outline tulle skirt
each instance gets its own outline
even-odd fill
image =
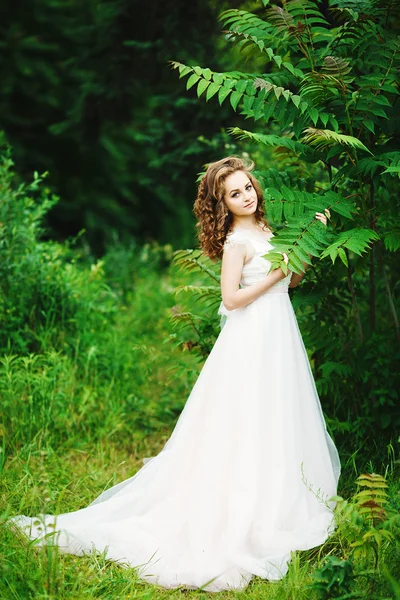
[[[267,293],[246,307],[230,312],[217,340],[200,373],[170,438],[160,453],[146,462],[136,475],[104,492],[90,505],[80,510],[55,516],[13,517],[12,521],[40,544],[55,543],[64,552],[80,555],[96,550],[127,567],[135,567],[140,578],[167,588],[182,586],[216,592],[229,589],[244,589],[254,575],[270,580],[278,580],[286,574],[291,551],[310,549],[323,543],[334,530],[333,508],[340,470],[339,455],[327,431],[312,373],[294,312],[287,291],[276,293]]]

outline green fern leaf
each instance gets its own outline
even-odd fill
[[[383,238],[384,244],[387,249],[392,252],[396,252],[400,247],[400,229],[394,229],[396,230],[389,231],[385,233]]]
[[[360,149],[372,154],[370,150],[359,140],[355,137],[337,133],[335,131],[312,128],[308,128],[304,130],[303,134],[302,142],[320,149],[336,144],[346,145]]]
[[[322,71],[332,75],[337,75],[342,76],[348,74],[352,69],[350,62],[343,59],[339,57],[331,56],[325,56],[323,63]]]
[[[232,106],[233,109],[236,110],[238,104],[243,95],[244,94],[238,91],[233,91],[231,94],[230,98],[230,102]]]
[[[223,87],[221,86],[218,93],[218,100],[220,105],[221,105],[231,92],[232,90],[226,87]]]
[[[240,139],[248,139],[267,146],[277,147],[282,146],[298,153],[303,152],[310,153],[310,149],[306,146],[290,138],[284,136],[270,135],[255,133],[237,127],[233,127],[228,129],[229,134],[237,137]]]
[[[379,235],[374,230],[365,228],[354,228],[356,229],[347,230],[339,233],[335,241],[331,244],[322,252],[321,257],[322,258],[330,256],[334,263],[333,255],[335,258],[338,254],[343,261],[344,247],[361,256],[363,252],[370,248],[371,243],[379,239]]]
[[[352,213],[356,211],[356,207],[355,203],[351,200],[344,197],[337,193],[332,191],[327,191],[322,197],[324,202],[328,205],[325,207],[349,219],[353,219]]]
[[[204,92],[210,84],[210,81],[206,79],[201,79],[198,84],[197,89],[197,96],[200,97]]]
[[[188,79],[186,85],[186,89],[188,90],[192,87],[200,80],[200,76],[195,73],[192,73],[190,77]]]

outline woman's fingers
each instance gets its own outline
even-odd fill
[[[286,264],[288,264],[289,259],[288,258],[287,254],[283,252],[284,253],[282,253]]]
[[[330,213],[329,209],[325,209],[325,212],[326,214],[318,212],[316,212],[316,219],[320,220],[325,226],[327,223],[327,218],[330,218]]]

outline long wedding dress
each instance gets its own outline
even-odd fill
[[[182,586],[213,591],[245,588],[254,575],[276,581],[286,575],[291,551],[309,549],[322,544],[335,529],[333,512],[340,467],[338,452],[328,433],[307,355],[288,293],[290,274],[245,308],[228,311],[221,305],[225,323],[202,369],[170,438],[160,453],[146,462],[137,474],[106,491],[85,508],[56,516],[29,517],[17,516],[11,520],[39,544],[56,543],[63,552],[81,555],[96,550],[127,567],[135,567],[140,578],[167,588]],[[226,248],[244,242],[254,255],[243,267],[241,286],[246,287],[264,278],[271,264],[261,256],[273,247],[269,241],[274,234],[243,230],[236,230],[227,237]],[[55,535],[46,540],[43,536],[53,531]]]

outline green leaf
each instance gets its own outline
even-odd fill
[[[389,231],[385,234],[383,239],[385,247],[390,251],[392,252],[396,252],[400,247],[400,229],[396,229]]]
[[[210,81],[209,81],[205,79],[201,79],[198,84],[197,89],[197,96],[200,97],[204,92],[210,84]]]
[[[316,125],[318,121],[319,114],[317,109],[316,108],[312,108],[309,110],[309,114],[315,126],[317,126]]]
[[[297,244],[295,247],[295,251],[297,256],[304,262],[305,262],[310,265],[312,264],[312,261],[309,255]]]
[[[295,104],[296,108],[300,108],[299,107],[301,100],[300,96],[296,95],[292,95],[291,98],[292,102]]]
[[[299,247],[306,252],[310,253],[312,256],[317,257],[319,256],[319,252],[318,248],[314,245],[314,241],[308,237],[303,236],[299,239],[297,243],[298,243]]]
[[[233,91],[230,97],[230,102],[234,110],[236,110],[238,104],[243,95],[243,93],[238,91]]]
[[[339,131],[339,127],[338,122],[334,116],[332,115],[330,115],[330,121],[332,125],[335,132],[337,132]]]
[[[192,71],[191,67],[187,66],[181,65],[181,67],[179,67],[179,71],[180,73],[179,78],[182,78],[187,75]]]
[[[200,78],[200,76],[195,73],[193,73],[188,79],[186,85],[186,89],[188,90],[198,82]]]
[[[223,102],[231,92],[231,89],[221,86],[220,90],[219,88],[218,96],[219,104],[221,105]]]
[[[225,77],[224,74],[220,73],[214,73],[213,75],[213,79],[216,84],[222,85]]]
[[[346,267],[348,267],[348,263],[346,254],[343,248],[338,248],[338,254],[340,258]]]
[[[295,251],[294,249],[293,251],[288,254],[289,262],[289,268],[300,274],[304,272],[304,267],[300,259],[296,256]]]
[[[294,67],[291,63],[287,62],[284,61],[282,64],[288,71],[294,75],[295,75],[295,71]]]
[[[207,89],[206,96],[206,101],[210,100],[219,90],[221,86],[218,84],[214,82],[211,82]]]
[[[363,123],[366,128],[373,133],[375,133],[375,125],[373,121],[369,119],[365,119],[364,121],[363,119]]]
[[[320,113],[319,116],[324,126],[325,128],[329,119],[329,114],[327,113]]]

